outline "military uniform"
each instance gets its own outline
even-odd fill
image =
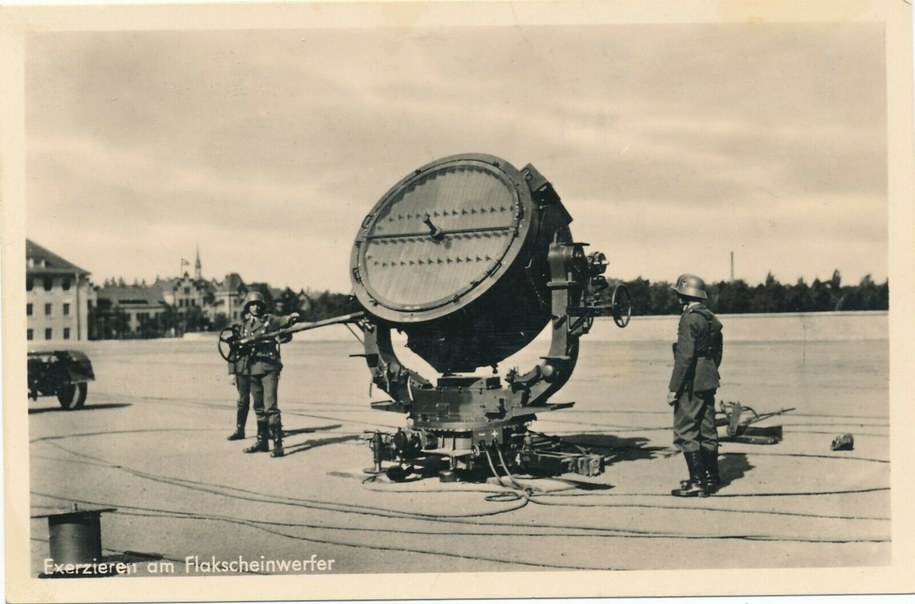
[[[668,402],[674,406],[673,434],[675,446],[684,454],[691,478],[681,484],[681,488],[671,492],[675,496],[704,496],[716,491],[719,481],[717,465],[718,447],[717,429],[715,423],[715,393],[720,384],[718,368],[721,362],[723,351],[722,324],[703,303],[705,283],[689,274],[678,278],[678,285],[682,285],[684,277],[694,279],[691,285],[700,284],[701,288],[694,287],[675,289],[687,303],[679,321],[677,343],[673,345],[674,365],[670,381]]]
[[[282,431],[281,416],[277,400],[279,376],[283,366],[280,357],[279,344],[274,338],[255,341],[252,345],[252,349],[246,360],[245,367],[258,425],[258,443],[245,451],[253,452],[267,449],[267,434],[273,435],[275,456],[282,456]],[[242,339],[257,336],[287,327],[294,323],[297,315],[289,315],[277,316],[266,314],[259,317],[252,314],[242,325]]]
[[[247,356],[240,356],[236,361],[228,363],[228,370],[229,374],[234,376],[235,385],[237,390],[236,429],[228,438],[228,440],[239,440],[245,438],[245,428],[250,406],[250,379],[247,368]]]

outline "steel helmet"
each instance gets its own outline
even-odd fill
[[[266,303],[264,297],[260,292],[256,291],[249,291],[244,300],[243,307],[246,311],[250,304],[259,303],[266,307]]]
[[[700,299],[707,299],[706,286],[705,282],[697,276],[690,274],[681,274],[676,281],[676,285],[670,288],[682,296]]]

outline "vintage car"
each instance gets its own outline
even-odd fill
[[[88,382],[95,379],[93,369],[90,360],[83,352],[75,350],[62,350],[64,351],[28,352],[28,377],[29,397],[33,400],[37,400],[38,396],[56,396],[62,408],[66,409],[83,407],[87,396]]]

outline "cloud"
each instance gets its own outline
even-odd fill
[[[657,279],[669,274],[674,261],[693,261],[720,273],[720,256],[735,248],[755,267],[776,266],[786,279],[830,268],[882,274],[886,255],[886,160],[883,40],[879,27],[861,24],[659,25],[344,30],[99,32],[34,34],[29,39],[27,65],[28,231],[48,233],[47,246],[66,256],[67,248],[80,250],[88,269],[105,274],[165,273],[199,241],[213,271],[243,270],[245,278],[347,289],[349,245],[360,220],[388,188],[414,168],[445,155],[464,152],[496,153],[520,167],[531,161],[554,183],[589,240],[604,248],[615,247],[626,269]]]

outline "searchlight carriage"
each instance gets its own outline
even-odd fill
[[[498,157],[482,154],[464,154],[439,159],[416,170],[394,185],[375,205],[361,223],[352,248],[350,267],[354,295],[364,311],[335,319],[294,326],[288,332],[337,323],[356,323],[363,333],[364,356],[374,385],[389,395],[391,400],[372,403],[373,408],[406,415],[406,426],[392,433],[377,431],[368,434],[376,473],[382,471],[382,461],[397,462],[385,470],[390,479],[402,479],[415,467],[445,460],[448,466],[440,472],[441,480],[452,480],[481,468],[509,467],[529,472],[598,475],[603,471],[603,457],[528,430],[538,413],[571,407],[573,403],[550,403],[550,399],[570,378],[578,359],[580,337],[588,333],[596,315],[611,315],[618,326],[626,327],[632,310],[626,287],[617,285],[609,305],[598,305],[599,293],[608,287],[603,275],[608,261],[602,252],[585,253],[586,244],[573,241],[569,225],[573,221],[550,182],[530,164],[520,170]],[[538,364],[525,373],[512,369],[503,376],[496,374],[498,364],[527,346],[549,325],[550,345]],[[428,378],[403,364],[392,340],[393,329],[406,335],[406,346],[440,375]],[[229,357],[240,348],[237,333],[224,332],[219,346],[228,345]],[[494,375],[476,376],[477,369],[491,367]]]

